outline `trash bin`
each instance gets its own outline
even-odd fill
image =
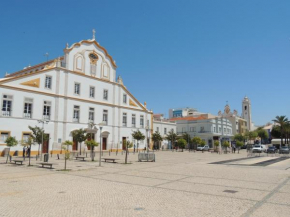
[[[44,162],[48,162],[48,154],[44,154]]]

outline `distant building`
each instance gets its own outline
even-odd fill
[[[198,112],[197,109],[193,108],[190,108],[186,107],[188,108],[181,108],[173,109],[169,109],[169,119],[175,118],[178,117],[194,116],[198,116],[205,113]]]
[[[163,114],[154,114],[153,117],[153,133],[158,132],[159,132],[163,139],[163,141],[155,148],[160,149],[171,149],[172,145],[171,146],[171,141],[166,140],[167,133],[173,130],[174,133],[176,133],[176,123],[167,119],[164,118]]]
[[[178,117],[170,119],[170,121],[176,121],[177,134],[180,136],[185,133],[189,134],[191,138],[195,137],[199,137],[206,142],[206,145],[209,145],[210,148],[213,148],[214,140],[222,141],[231,141],[231,137],[233,136],[232,128],[232,124],[227,118],[217,117],[208,117],[211,115],[207,114],[208,115],[201,115],[197,117],[190,116],[184,117]]]

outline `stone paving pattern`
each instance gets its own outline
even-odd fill
[[[54,217],[73,216],[151,216],[181,217],[206,216],[228,217],[243,216],[290,216],[290,158],[267,166],[249,166],[253,163],[269,160],[269,157],[263,157],[244,159],[237,161],[220,164],[209,164],[215,162],[248,157],[246,152],[242,151],[238,154],[225,154],[219,155],[214,153],[158,151],[156,155],[156,162],[137,162],[137,154],[130,153],[129,158],[130,164],[124,165],[125,155],[113,155],[109,157],[121,159],[116,163],[103,163],[101,168],[98,162],[91,162],[89,158],[84,162],[75,160],[68,161],[67,167],[72,171],[61,171],[64,167],[64,159],[57,160],[55,155],[49,161],[55,163],[54,169],[48,169],[40,168],[35,159],[32,160],[33,167],[28,167],[28,159],[23,165],[5,164],[5,158],[0,158],[0,216]],[[223,192],[226,190],[235,191],[231,193]],[[108,153],[104,153],[104,157],[108,157]]]

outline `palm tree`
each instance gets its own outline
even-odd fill
[[[175,142],[177,138],[177,134],[173,132],[175,131],[172,129],[173,130],[169,131],[165,138],[167,139],[165,140],[171,141],[171,148],[172,150],[173,142]]]
[[[275,116],[277,117],[273,120],[272,120],[273,122],[278,124],[279,126],[280,124],[281,138],[281,143],[280,147],[283,143],[283,138],[284,128],[287,123],[289,123],[288,118],[285,117],[287,116]]]
[[[155,143],[157,143],[159,147],[159,144],[162,140],[163,142],[163,139],[159,132],[156,131],[156,132],[152,134],[152,141],[154,142],[154,146],[155,148]]]

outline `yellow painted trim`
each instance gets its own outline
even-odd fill
[[[75,43],[69,48],[64,49],[64,52],[69,52],[75,47],[80,46],[84,43],[90,44],[94,44],[99,48],[104,51],[106,57],[107,56],[110,60],[112,65],[116,68],[117,68],[117,66],[114,61],[113,59],[108,53],[106,49],[98,44],[95,40],[91,41],[87,40],[83,40],[77,43]]]
[[[38,79],[35,79],[21,83],[19,84],[27,86],[35,87],[39,88],[40,84],[40,78],[36,78]]]
[[[129,104],[130,106],[134,106],[137,107],[137,106],[134,101],[133,102],[130,98],[129,100]]]

